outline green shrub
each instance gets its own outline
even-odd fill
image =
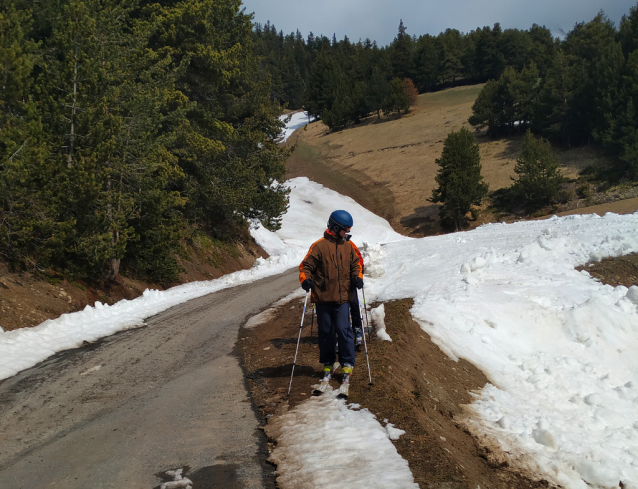
[[[589,184],[586,183],[581,185],[576,189],[576,194],[581,198],[586,198],[591,196],[592,192],[591,188]]]
[[[524,139],[521,155],[518,159],[514,171],[518,174],[518,179],[514,179],[514,191],[525,203],[528,207],[537,208],[547,204],[556,199],[564,179],[559,169],[559,162],[554,156],[550,143],[542,138],[536,139],[528,129]]]
[[[488,185],[482,180],[479,147],[470,131],[464,127],[456,132],[451,132],[445,140],[441,158],[435,160],[440,167],[435,178],[439,186],[432,191],[432,198],[428,200],[434,203],[443,203],[439,213],[443,224],[449,223],[455,230],[462,229],[465,217],[473,205],[480,206],[488,191]]]

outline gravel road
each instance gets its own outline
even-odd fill
[[[170,479],[161,477],[167,470],[188,467],[188,477],[194,481],[193,489],[211,487],[264,488],[270,484],[259,454],[261,437],[245,386],[243,373],[233,352],[239,329],[245,320],[298,287],[297,272],[291,272],[212,294],[172,308],[147,320],[145,326],[117,334],[81,348],[60,353],[40,364],[0,383],[0,488],[153,488]]]

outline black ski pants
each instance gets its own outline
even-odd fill
[[[335,363],[337,355],[335,351],[335,334],[337,338],[339,349],[339,360],[342,365],[348,364],[355,367],[355,355],[352,329],[350,323],[350,303],[339,304],[335,302],[316,303],[316,307],[320,358],[319,360],[322,364]]]

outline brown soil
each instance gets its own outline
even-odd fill
[[[374,385],[370,388],[364,351],[357,353],[357,364],[350,389],[349,401],[368,409],[380,419],[387,419],[398,428],[407,432],[395,442],[396,449],[408,462],[415,479],[421,488],[526,488],[549,487],[547,481],[535,479],[533,475],[516,473],[508,465],[503,454],[495,447],[480,446],[461,420],[468,415],[463,407],[471,402],[470,392],[480,390],[488,380],[483,373],[465,360],[454,362],[439,349],[412,319],[409,311],[413,301],[405,299],[385,304],[385,324],[393,342],[373,341],[369,342],[369,359]],[[255,408],[265,423],[271,416],[281,414],[312,395],[312,385],[318,383],[321,371],[315,327],[311,337],[311,313],[306,314],[290,398],[287,394],[304,300],[295,300],[280,307],[267,323],[241,331],[238,345]],[[269,440],[271,449],[277,440]]]
[[[594,278],[605,284],[614,286],[623,285],[627,287],[634,285],[638,285],[638,253],[632,254],[615,258],[607,258],[598,263],[591,263],[575,268],[578,270],[585,270]]]
[[[112,304],[122,299],[133,299],[141,295],[146,289],[165,289],[162,285],[144,282],[120,275],[114,284],[88,284],[84,282],[46,278],[29,272],[11,273],[5,263],[0,261],[0,326],[6,331],[35,326],[47,319],[54,319],[65,313],[77,311],[98,301],[105,303]],[[268,256],[248,235],[243,240],[231,246],[218,245],[196,246],[195,244],[189,247],[189,258],[177,257],[179,264],[184,270],[179,277],[181,283],[217,278],[225,274],[251,267],[258,256]]]

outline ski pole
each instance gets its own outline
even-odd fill
[[[297,344],[296,349],[292,370],[290,382],[288,392],[288,396],[290,396],[291,387],[296,363],[297,354],[299,346],[302,329],[304,317],[305,315],[308,298],[310,295],[310,291],[307,291],[305,299],[304,304],[299,331]]]
[[[369,376],[369,386],[372,386],[373,384],[369,362],[367,346],[365,330],[363,336],[364,341],[364,345]],[[369,333],[370,329],[368,319],[366,304],[364,288],[362,286],[363,304],[366,321],[366,326]]]

